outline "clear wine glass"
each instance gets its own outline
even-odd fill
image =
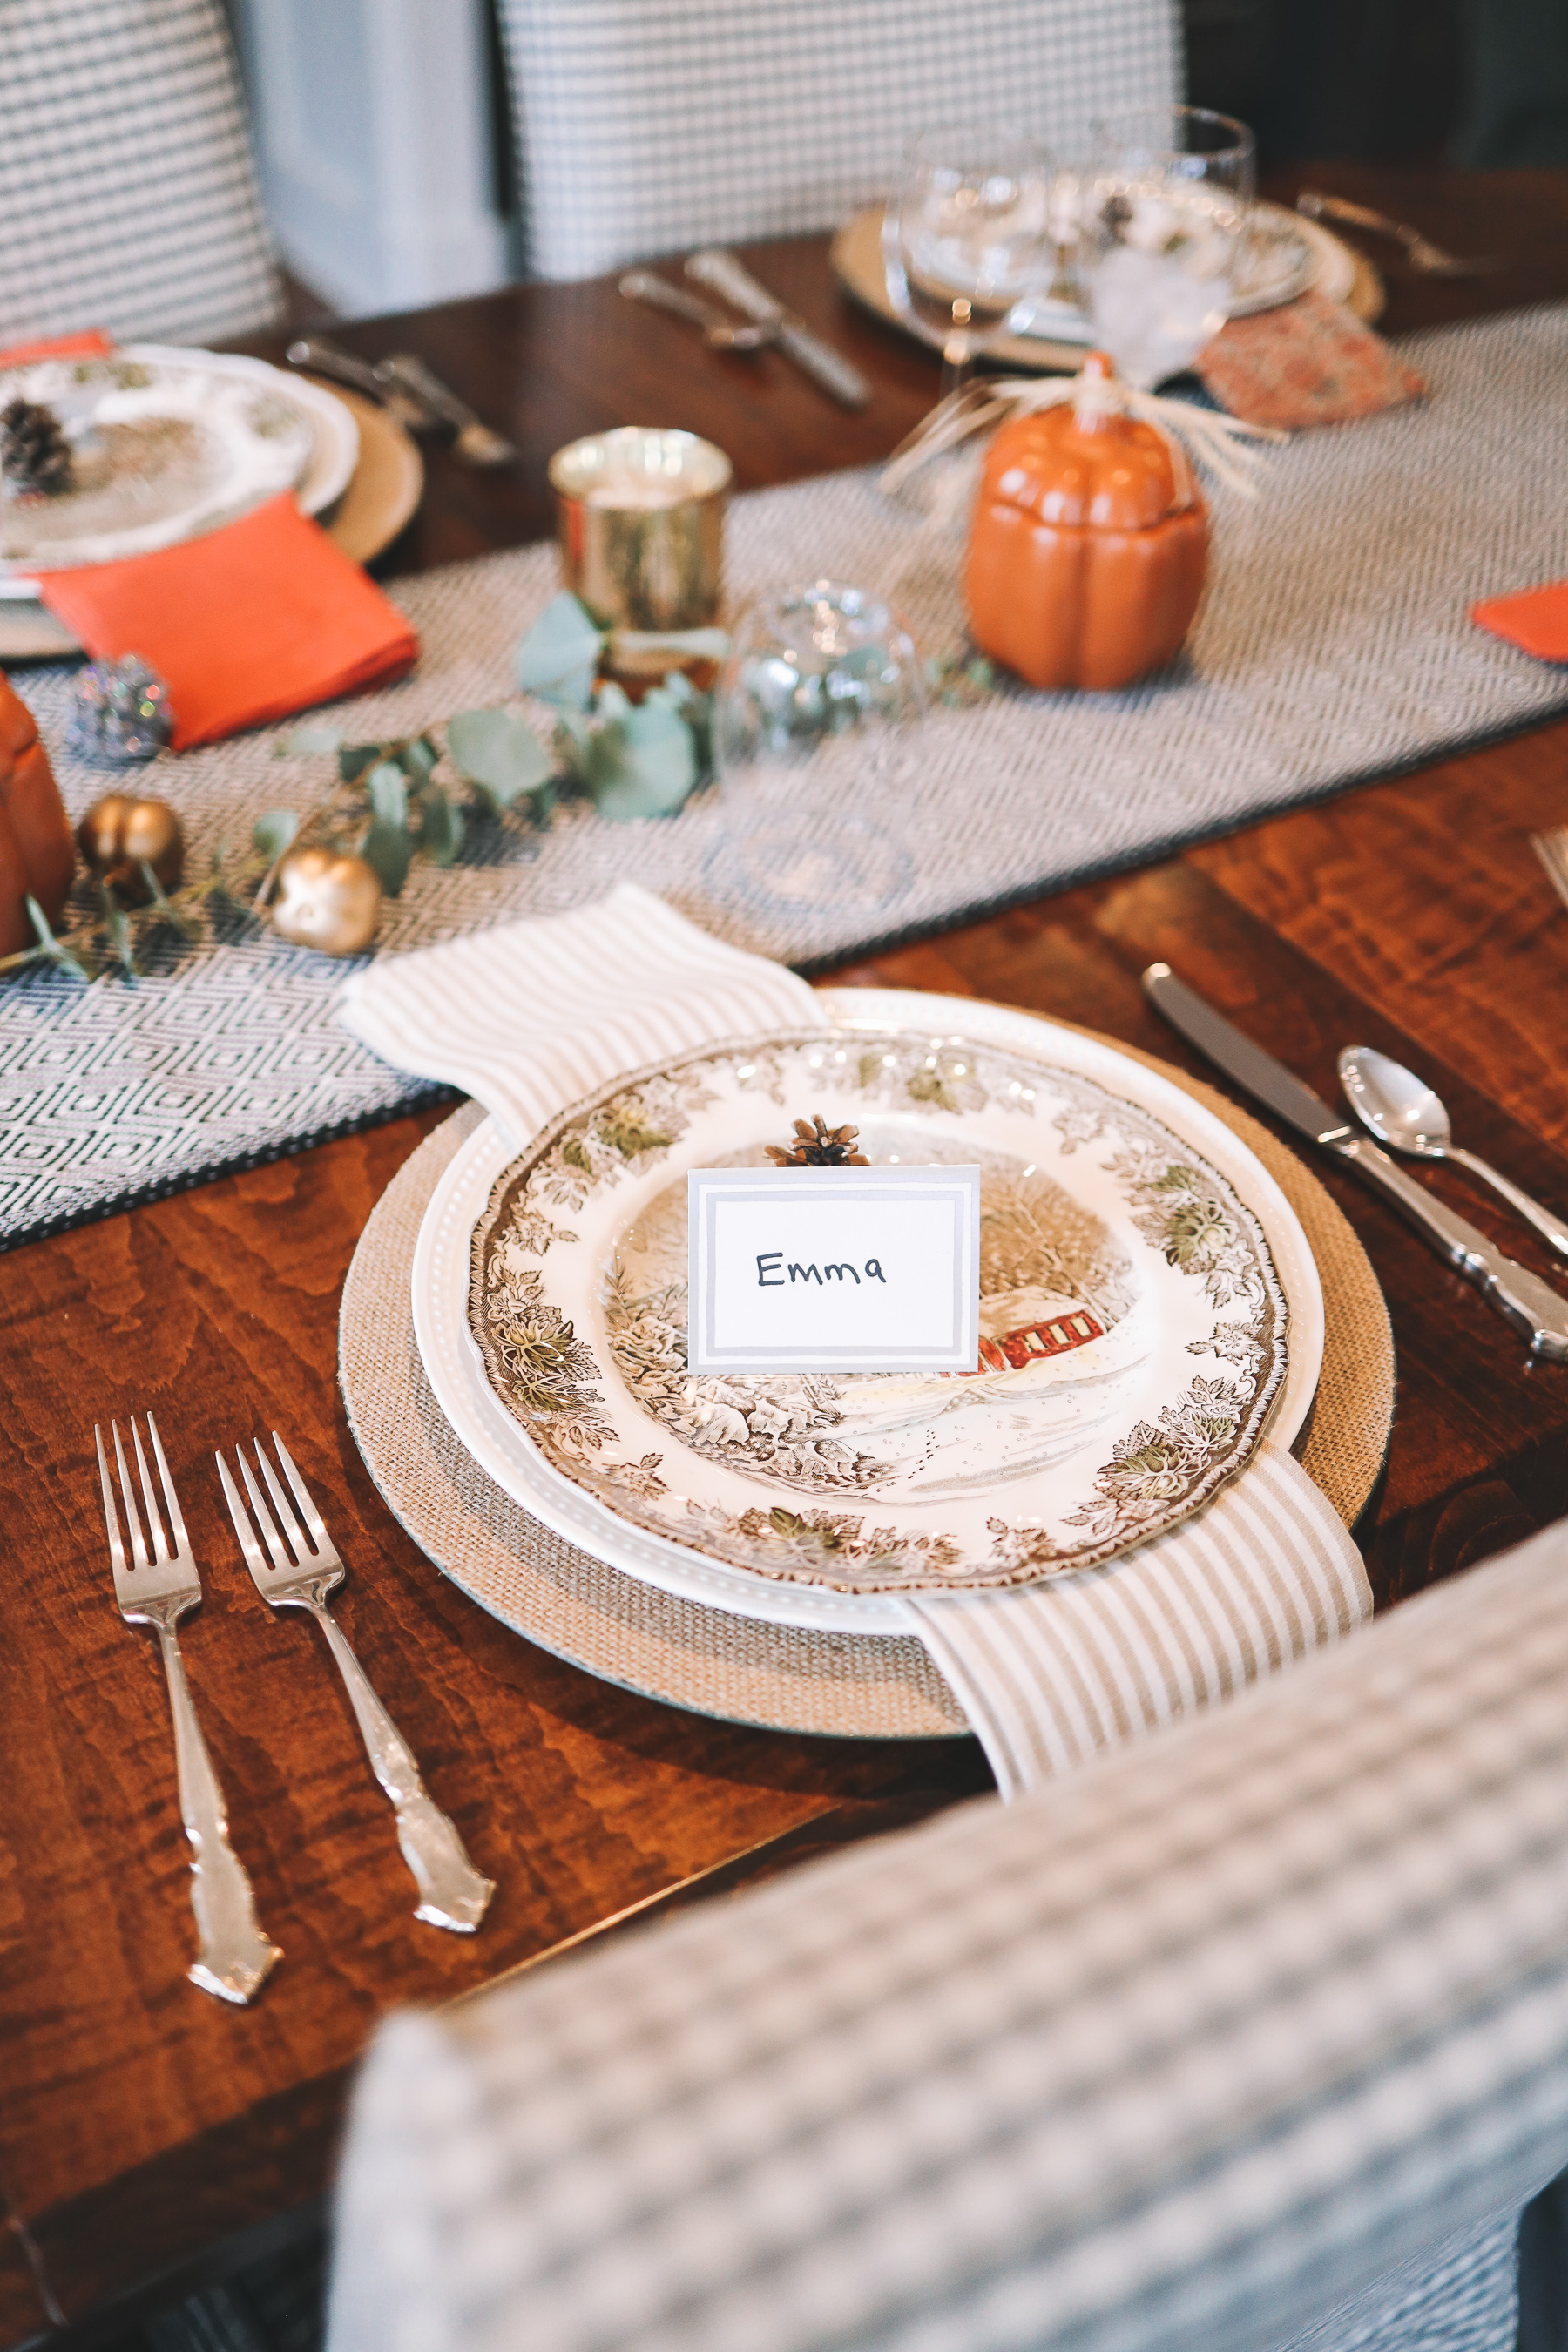
[[[1206,110],[1163,105],[1119,115],[1098,125],[1092,181],[1083,209],[1081,256],[1093,332],[1128,383],[1144,390],[1191,364],[1228,317],[1236,271],[1247,227],[1255,179],[1255,141],[1245,123]]]
[[[976,125],[959,125],[923,132],[911,143],[899,191],[884,215],[884,262],[889,297],[900,314],[943,354],[942,394],[961,386],[975,357],[1002,331],[1019,300],[1037,289],[1049,268],[1048,221],[1050,167],[1045,148],[1019,130]]]

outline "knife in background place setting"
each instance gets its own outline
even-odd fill
[[[708,248],[690,257],[685,264],[686,274],[716,291],[746,317],[774,327],[778,347],[843,405],[857,409],[868,404],[872,388],[861,372],[767,291],[731,252],[723,248]]]
[[[363,392],[385,408],[387,414],[409,431],[429,430],[438,420],[426,408],[392,385],[368,362],[320,340],[300,339],[289,344],[286,356],[290,365],[302,371],[330,376]]]
[[[1143,989],[1159,1012],[1227,1076],[1308,1138],[1348,1162],[1364,1180],[1384,1193],[1442,1257],[1473,1283],[1505,1318],[1528,1338],[1532,1354],[1568,1360],[1568,1302],[1542,1280],[1500,1252],[1484,1235],[1401,1170],[1392,1159],[1272,1056],[1231,1024],[1160,961],[1142,972]]]

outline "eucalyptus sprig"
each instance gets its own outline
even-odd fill
[[[168,893],[150,862],[139,860],[139,870],[149,896],[145,904],[128,904],[105,878],[93,884],[94,911],[90,917],[79,916],[60,934],[55,930],[37,899],[27,894],[24,903],[35,934],[35,945],[0,959],[0,973],[45,961],[87,983],[115,965],[130,978],[141,974],[136,956],[147,932],[165,925],[188,940],[199,935],[196,909],[215,895],[231,897],[233,888],[224,867],[225,848],[221,844],[207,879]]]
[[[436,776],[444,752],[432,731],[371,743],[347,742],[333,730],[306,726],[281,738],[274,750],[277,757],[331,753],[336,760],[337,778],[329,792],[305,814],[287,809],[269,810],[257,822],[252,841],[268,863],[253,901],[258,910],[267,903],[279,862],[290,848],[310,842],[361,856],[372,866],[388,897],[399,895],[416,854],[445,868],[460,856],[468,830],[463,802]],[[549,758],[526,723],[503,709],[461,713],[447,723],[446,757],[483,810],[498,816],[524,804],[535,822],[546,821],[554,796]]]
[[[466,835],[466,803],[489,815],[548,825],[563,782],[574,782],[613,822],[673,814],[710,771],[710,701],[678,667],[635,702],[615,679],[599,680],[606,657],[636,660],[652,652],[679,660],[716,663],[728,648],[724,633],[710,628],[660,636],[604,631],[575,596],[564,591],[552,600],[515,649],[512,670],[519,691],[544,704],[555,719],[553,741],[548,750],[521,710],[504,705],[461,711],[444,722],[444,746],[434,726],[414,736],[353,744],[324,726],[301,726],[279,739],[275,757],[332,755],[337,781],[310,811],[268,810],[255,827],[254,845],[266,863],[253,905],[264,908],[283,856],[308,842],[360,855],[372,866],[388,896],[397,896],[417,855],[447,867],[460,856]],[[437,775],[443,758],[464,790],[462,798]]]

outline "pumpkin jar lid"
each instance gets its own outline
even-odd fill
[[[1179,446],[1160,428],[1120,411],[1113,364],[1104,353],[1090,352],[1085,362],[1072,400],[1014,418],[999,430],[987,455],[981,498],[1016,507],[1049,525],[1122,531],[1150,529],[1200,502],[1190,466]]]

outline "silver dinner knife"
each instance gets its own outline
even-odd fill
[[[687,275],[716,291],[748,318],[773,327],[778,346],[822,387],[847,407],[861,408],[870,401],[872,387],[861,371],[778,301],[727,248],[709,248],[692,255],[684,265]]]
[[[1161,1014],[1230,1078],[1307,1137],[1349,1163],[1365,1181],[1384,1193],[1443,1258],[1474,1284],[1506,1319],[1527,1337],[1532,1354],[1568,1361],[1568,1302],[1533,1274],[1500,1252],[1484,1235],[1410,1177],[1381,1148],[1332,1111],[1321,1098],[1174,976],[1167,963],[1155,962],[1142,972],[1143,989]]]

